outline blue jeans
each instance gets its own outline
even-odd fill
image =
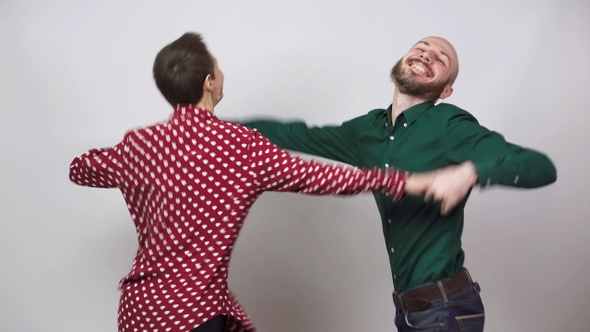
[[[396,313],[395,323],[399,332],[437,332],[441,331],[450,332],[483,332],[485,315],[482,301],[479,294],[480,290],[478,283],[474,283],[450,295],[443,295],[442,299],[433,301],[431,306],[427,309],[422,311],[407,311],[397,310]]]

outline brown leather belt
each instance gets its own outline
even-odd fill
[[[442,299],[441,289],[439,288],[439,284],[443,288],[446,295],[450,295],[472,284],[472,280],[466,269],[453,277],[440,280],[414,290],[412,290],[399,294],[393,292],[393,301],[397,310],[416,311],[421,311],[430,307],[432,301]]]

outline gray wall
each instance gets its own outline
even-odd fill
[[[549,153],[558,168],[558,183],[540,190],[493,189],[474,192],[467,209],[464,242],[468,267],[481,283],[487,312],[487,331],[589,331],[590,285],[588,177],[590,58],[590,3],[585,0],[461,1],[301,0],[297,1],[239,0],[213,1],[34,1],[0,1],[0,100],[1,114],[0,299],[0,331],[115,331],[119,279],[128,272],[136,247],[135,234],[119,191],[78,188],[67,180],[70,159],[90,148],[114,145],[128,129],[165,119],[171,111],[151,79],[151,66],[158,49],[187,31],[202,32],[226,75],[225,98],[215,113],[228,118],[262,115],[304,119],[313,124],[337,123],[390,103],[393,87],[387,76],[391,67],[421,36],[442,35],[454,43],[461,58],[461,74],[448,101],[470,111],[486,126],[504,134],[508,140]],[[230,283],[261,331],[394,331],[391,277],[376,208],[369,194],[348,199],[271,193],[263,195],[250,214],[233,256]]]

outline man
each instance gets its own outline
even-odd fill
[[[301,122],[283,123],[267,120],[251,121],[243,124],[256,129],[280,147],[336,160],[361,167],[390,166],[415,172],[421,172],[455,164],[467,162],[476,174],[479,186],[501,185],[526,188],[542,187],[556,181],[556,171],[551,161],[541,153],[506,142],[502,136],[481,126],[471,114],[451,104],[434,103],[451,95],[459,67],[456,51],[448,41],[439,37],[427,37],[415,44],[391,70],[391,77],[395,87],[392,104],[386,109],[375,109],[364,115],[345,122],[338,126],[310,127]],[[440,205],[428,202],[434,197],[427,195],[426,200],[416,197],[407,197],[399,202],[393,202],[379,193],[373,193],[381,216],[394,284],[393,300],[396,307],[396,325],[399,331],[442,328],[446,331],[483,331],[484,309],[479,294],[479,285],[473,281],[463,266],[464,253],[461,247],[464,208],[467,197],[451,213],[440,215]]]

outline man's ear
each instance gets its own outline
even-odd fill
[[[441,99],[445,99],[452,95],[453,91],[453,87],[448,84],[447,84],[441,93],[439,97]]]

